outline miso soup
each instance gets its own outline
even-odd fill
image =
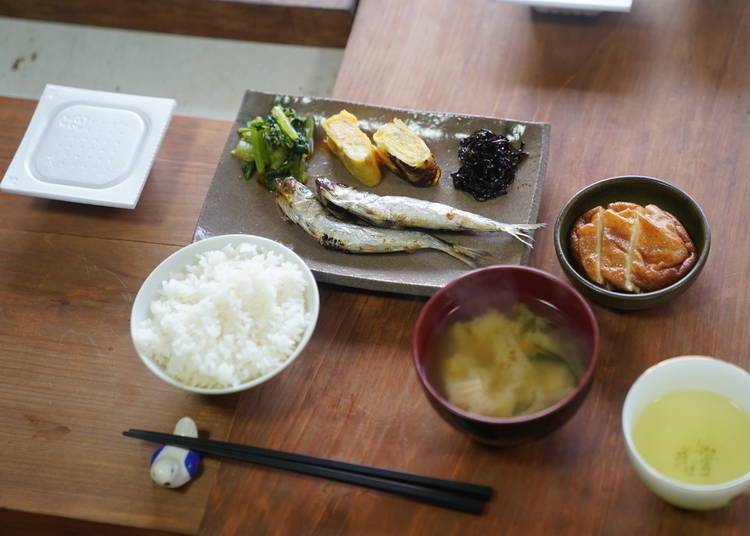
[[[567,396],[577,385],[581,375],[582,352],[574,337],[556,309],[540,303],[539,308],[545,311],[544,315],[533,312],[526,305],[518,304],[507,310],[490,309],[482,314],[466,320],[456,321],[449,325],[442,339],[434,350],[438,353],[437,373],[443,394],[451,403],[467,411],[485,416],[505,418],[535,413],[555,404]]]

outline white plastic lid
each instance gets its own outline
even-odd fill
[[[135,208],[176,103],[173,99],[156,98],[47,85],[41,97],[26,133],[0,185],[0,190],[53,199],[125,208]]]

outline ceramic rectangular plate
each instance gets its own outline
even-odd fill
[[[504,222],[532,223],[536,220],[548,153],[549,125],[475,116],[411,111],[328,99],[267,94],[248,90],[220,160],[195,231],[195,240],[223,234],[242,233],[262,236],[281,242],[299,254],[312,270],[318,281],[365,289],[419,295],[430,295],[470,268],[455,258],[435,250],[422,250],[410,253],[370,254],[351,254],[325,249],[299,227],[283,220],[272,193],[267,191],[255,180],[246,181],[241,174],[242,163],[229,154],[239,140],[236,131],[252,118],[268,113],[277,101],[292,107],[303,117],[313,115],[316,123],[314,152],[308,163],[308,187],[315,189],[314,178],[323,177],[381,195],[400,195],[440,202]],[[385,173],[382,183],[373,188],[366,188],[347,172],[343,165],[326,147],[321,121],[345,108],[359,118],[361,129],[371,136],[379,126],[396,118],[403,120],[424,139],[442,170],[442,178],[436,186],[425,188],[415,187],[389,172]],[[459,168],[457,152],[460,139],[483,127],[498,133],[507,133],[519,122],[527,127],[522,138],[529,156],[519,167],[516,178],[507,195],[486,202],[477,202],[469,194],[454,189],[450,174]],[[490,253],[480,260],[480,266],[500,264],[525,264],[531,251],[506,233],[434,233],[439,237],[463,245],[481,249]]]

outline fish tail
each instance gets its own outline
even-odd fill
[[[483,256],[489,255],[489,253],[483,250],[478,249],[465,246],[462,246],[448,242],[441,241],[446,245],[443,251],[460,260],[472,268],[476,268],[478,265],[477,260]]]
[[[510,225],[519,229],[528,230],[534,230],[540,228],[546,227],[547,223],[537,223],[533,224],[512,224]]]
[[[501,230],[509,234],[519,240],[525,245],[529,247],[533,247],[533,236],[528,231],[534,230],[540,228],[545,227],[546,223],[540,223],[536,224],[502,224]]]

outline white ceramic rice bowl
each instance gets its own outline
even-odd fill
[[[750,374],[745,370],[728,362],[705,356],[681,356],[662,361],[644,371],[631,387],[626,397],[622,412],[622,426],[628,457],[638,476],[651,491],[664,500],[683,509],[704,510],[719,508],[727,505],[733,498],[750,491],[750,473],[720,484],[708,485],[689,484],[667,477],[649,465],[636,448],[633,438],[633,428],[640,413],[652,402],[667,393],[683,389],[701,389],[723,394],[744,410],[750,412]]]
[[[319,314],[319,295],[316,282],[311,271],[300,257],[286,246],[272,240],[252,235],[233,234],[212,237],[190,244],[173,253],[158,265],[144,281],[133,303],[130,321],[131,339],[136,352],[146,367],[155,375],[172,386],[195,393],[220,395],[238,392],[257,386],[271,379],[294,362],[308,342],[314,330]],[[171,376],[149,356],[140,351],[136,343],[136,331],[143,321],[148,318],[150,305],[162,288],[162,283],[195,261],[198,255],[208,251],[219,250],[231,244],[235,246],[246,243],[256,246],[261,251],[274,252],[299,267],[306,282],[306,294],[305,299],[309,322],[295,349],[278,368],[256,378],[235,386],[215,388],[196,387],[185,383]]]

